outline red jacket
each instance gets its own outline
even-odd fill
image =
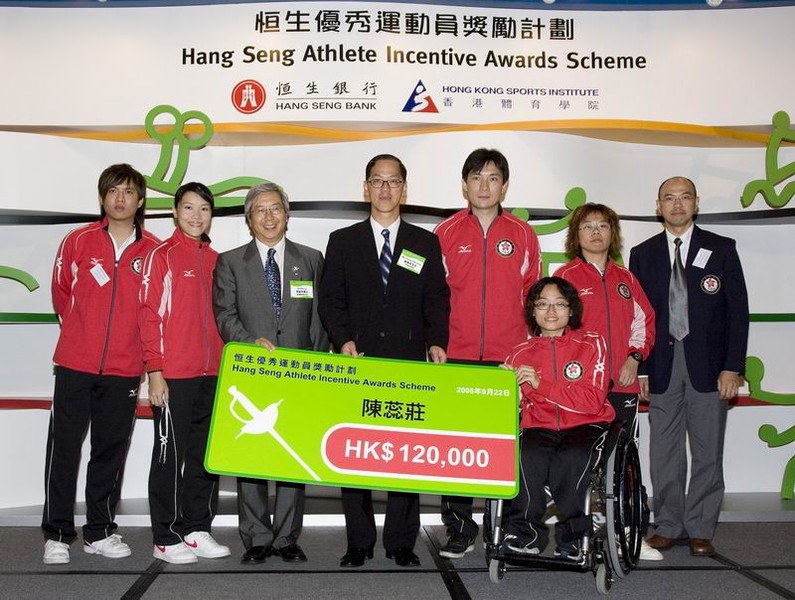
[[[136,241],[124,249],[120,261],[116,262],[114,244],[107,230],[107,218],[72,231],[64,238],[58,250],[52,276],[52,295],[54,308],[61,321],[61,331],[53,359],[57,365],[87,373],[132,377],[141,375],[143,371],[142,349],[137,320],[137,302],[144,257],[159,241],[155,236],[136,227]]]
[[[524,303],[528,290],[541,277],[541,258],[537,235],[527,223],[502,210],[491,224],[485,236],[477,218],[469,209],[464,209],[440,223],[434,230],[440,240],[451,297],[450,336],[447,353],[451,359],[502,361],[514,346],[527,338],[527,328],[524,316]]]
[[[607,357],[608,372],[614,384],[613,392],[637,394],[640,390],[637,378],[631,386],[624,388],[617,385],[620,369],[631,351],[638,351],[645,361],[655,342],[655,313],[638,280],[629,270],[609,259],[604,275],[600,274],[597,268],[578,257],[558,269],[554,275],[564,278],[576,287],[584,305],[582,329],[599,333],[604,337],[608,344]]]
[[[615,411],[606,398],[605,353],[605,343],[600,335],[590,332],[583,333],[567,331],[564,335],[554,337],[536,336],[515,347],[505,362],[514,367],[525,365],[533,366],[542,380],[535,391],[529,383],[523,383],[520,387],[521,427],[560,430],[593,423],[612,422],[615,418]]]
[[[217,375],[223,343],[218,332],[212,309],[212,290],[213,274],[218,254],[210,247],[208,238],[198,241],[186,236],[178,227],[170,238],[152,250],[144,264],[144,275],[140,290],[139,320],[147,372],[162,371],[165,378],[189,378],[207,375]]]

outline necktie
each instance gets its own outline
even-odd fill
[[[277,320],[280,318],[280,313],[282,305],[281,300],[281,281],[279,268],[274,258],[275,249],[270,248],[268,252],[265,270],[265,276],[271,299]]]
[[[380,268],[382,280],[385,290],[387,286],[390,272],[392,259],[392,253],[389,238],[390,233],[388,229],[385,229],[381,232],[384,238],[384,242],[379,259]]]
[[[675,246],[675,256],[671,276],[669,291],[669,332],[671,336],[680,341],[686,337],[689,332],[688,311],[688,295],[684,269],[680,251],[680,247],[682,242],[679,237],[674,240]]]

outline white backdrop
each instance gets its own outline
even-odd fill
[[[208,146],[189,152],[184,179],[212,184],[243,176],[271,179],[283,185],[293,201],[361,200],[364,164],[382,151],[400,155],[409,168],[409,204],[446,208],[463,207],[459,171],[468,152],[480,146],[497,147],[508,157],[512,168],[506,207],[565,210],[564,199],[570,188],[583,187],[590,201],[606,203],[622,214],[626,261],[630,247],[659,231],[659,224],[632,219],[652,216],[657,186],[675,173],[690,176],[699,186],[702,214],[718,218],[728,213],[770,211],[760,198],[745,210],[738,202],[746,182],[765,177],[765,145],[773,114],[782,109],[795,117],[795,81],[785,67],[795,48],[789,25],[795,17],[794,7],[709,11],[579,12],[413,4],[283,2],[147,8],[74,9],[0,7],[0,53],[3,94],[0,116],[0,211],[97,213],[96,178],[108,163],[127,162],[152,175],[163,150],[143,129],[147,112],[161,104],[205,114],[216,131]],[[776,219],[705,226],[736,239],[748,282],[752,313],[793,313],[793,221]],[[760,424],[771,423],[781,431],[793,425],[789,406],[737,407],[729,415],[726,456],[728,492],[777,491],[792,446],[769,450],[756,434]],[[42,287],[32,292],[13,280],[0,278],[0,313],[53,313],[48,289],[55,248],[72,225],[0,225],[0,265],[20,269],[35,277]],[[0,507],[40,503],[47,412],[36,410],[0,411],[0,479]],[[0,323],[0,398],[49,398],[53,389],[51,358],[58,332],[57,325]],[[766,364],[765,390],[795,394],[790,347],[793,324],[752,322],[749,352]],[[138,422],[122,496],[144,497],[151,439],[150,422]],[[324,251],[328,233],[351,222],[343,218],[314,218],[295,213],[287,235]],[[474,56],[475,66],[400,64],[387,61],[387,46],[407,51],[443,51]],[[220,252],[250,239],[240,217],[215,219],[211,238]],[[267,93],[259,111],[243,115],[232,102],[232,89],[243,79],[256,79]],[[572,51],[579,56],[633,56],[637,66],[630,69],[568,68]],[[297,60],[311,49],[336,48],[374,50],[375,61]],[[295,63],[243,63],[245,46],[281,51],[295,49]],[[184,64],[185,49],[201,52],[234,50],[231,66]],[[505,56],[546,56],[546,67],[497,67],[486,64],[490,51]],[[421,80],[437,112],[411,111],[413,92]],[[342,31],[317,31],[316,16],[339,10]],[[370,31],[347,31],[345,17],[358,10],[369,16]],[[518,25],[516,38],[497,38],[491,31],[498,18]],[[408,13],[428,17],[429,34],[407,33]],[[343,101],[341,109],[312,109],[312,84],[327,101]],[[384,12],[398,14],[399,33],[376,31]],[[277,16],[279,31],[257,31],[257,16],[267,12]],[[307,32],[288,31],[290,11],[307,14]],[[563,234],[541,236],[545,252],[562,251]],[[163,237],[172,229],[167,219],[149,219],[148,227]],[[457,35],[433,33],[441,18],[458,25]],[[569,28],[569,39],[550,39],[554,21]],[[795,163],[795,146],[779,151],[779,165]],[[474,23],[486,23],[485,35],[464,33]],[[356,97],[368,108],[346,109],[347,99]],[[307,109],[288,107],[300,98],[307,99]],[[520,36],[529,22],[533,37]],[[573,90],[565,97],[553,91]]]

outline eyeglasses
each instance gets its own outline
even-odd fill
[[[694,201],[695,197],[688,193],[684,194],[678,195],[673,195],[669,194],[662,197],[660,201],[667,204],[674,204],[677,200],[684,204]]]
[[[396,178],[387,179],[373,178],[366,181],[371,188],[381,189],[385,183],[390,189],[396,189],[403,185],[404,180]]]
[[[547,302],[549,301],[536,301],[533,306],[536,310],[543,311],[547,311],[552,308],[556,312],[560,312],[570,307],[568,303],[560,301],[553,303]]]
[[[280,204],[274,204],[270,206],[260,206],[255,208],[250,211],[250,215],[256,217],[264,217],[267,213],[274,217],[277,217],[284,213],[284,207]]]
[[[580,225],[579,229],[582,231],[586,231],[592,233],[596,231],[605,232],[610,230],[610,223],[603,221],[599,222],[587,222]]]

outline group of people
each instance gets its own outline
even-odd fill
[[[116,559],[131,552],[118,533],[114,514],[142,376],[146,372],[155,428],[148,489],[155,558],[178,565],[231,554],[210,535],[219,483],[203,466],[222,345],[232,341],[361,356],[492,365],[514,369],[520,390],[521,457],[519,494],[506,506],[502,547],[507,552],[538,555],[548,543],[545,486],[549,487],[561,517],[555,531],[557,556],[577,559],[587,480],[610,422],[620,419],[631,437],[636,437],[638,400],[649,401],[651,465],[657,531],[642,547],[641,559],[662,559],[661,551],[688,539],[693,555],[709,555],[723,493],[722,452],[728,400],[736,395],[742,377],[748,331],[748,297],[734,242],[694,226],[699,201],[693,182],[681,176],[665,180],[658,191],[657,211],[666,230],[632,250],[629,270],[619,264],[622,244],[618,215],[606,205],[589,203],[577,208],[569,219],[566,247],[570,262],[544,277],[539,242],[531,226],[501,208],[509,186],[509,163],[499,150],[480,148],[468,155],[462,169],[462,193],[468,205],[429,232],[400,218],[407,196],[407,169],[398,157],[381,153],[367,162],[362,192],[371,212],[366,220],[331,233],[325,254],[285,238],[290,210],[287,193],[273,182],[251,188],[243,208],[252,241],[220,255],[209,246],[214,195],[201,183],[186,183],[174,195],[175,232],[163,243],[143,229],[145,179],[128,164],[112,165],[98,179],[101,220],[68,233],[57,252],[52,285],[54,306],[62,324],[55,356],[55,386],[46,455],[44,516],[45,564],[68,564],[70,544],[75,538],[74,499],[82,440],[91,424],[91,454],[87,471],[84,551]],[[302,484],[277,482],[272,508],[266,481],[239,478],[236,486],[243,564],[259,564],[274,556],[289,562],[308,560],[298,542],[303,520],[305,491]],[[420,523],[418,494],[389,491],[383,533],[385,556],[404,568],[421,564],[414,550]],[[377,533],[370,490],[341,489],[348,544],[339,566],[360,567],[373,556]],[[440,513],[449,535],[439,554],[454,560],[473,550],[478,531],[471,498],[443,496]],[[688,486],[686,441],[689,435],[693,462]]]

